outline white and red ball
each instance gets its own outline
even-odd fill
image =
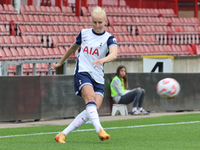
[[[168,99],[172,99],[178,95],[180,91],[180,86],[179,84],[175,79],[171,78],[167,78],[160,80],[158,83],[156,88],[158,95],[162,97],[163,98]]]

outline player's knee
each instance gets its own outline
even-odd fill
[[[88,102],[95,102],[95,97],[91,96],[88,97]]]

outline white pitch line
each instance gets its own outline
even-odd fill
[[[200,123],[200,121],[193,121],[189,122],[185,122],[169,123],[154,124],[144,125],[129,126],[121,127],[115,127],[103,128],[108,130],[111,129],[120,129],[135,128],[146,127],[159,126],[174,125],[183,124],[187,124]],[[46,132],[44,133],[38,133],[28,134],[14,135],[0,136],[0,138],[5,138],[16,137],[29,136],[36,135],[40,135],[55,134],[60,132]],[[84,129],[80,130],[76,130],[72,132],[78,132],[89,131],[93,131],[96,129]]]

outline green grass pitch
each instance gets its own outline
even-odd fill
[[[96,132],[91,124],[84,125],[68,135],[65,140],[66,140],[66,144],[62,144],[55,142],[54,138],[57,132],[61,131],[67,126],[48,126],[32,127],[14,128],[10,128],[0,129],[0,150],[133,150],[196,150],[200,149],[200,114],[187,114],[185,115],[163,116],[162,117],[148,118],[132,119],[116,121],[111,121],[101,122],[107,133],[111,134],[111,139],[104,141],[100,141],[96,133]],[[41,135],[37,134],[41,133]]]

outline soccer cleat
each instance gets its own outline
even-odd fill
[[[100,129],[99,134],[98,135],[101,141],[103,141],[109,139],[110,139],[110,135],[106,133],[103,129]]]
[[[59,135],[58,133],[55,137],[55,141],[61,143],[66,143],[65,140],[65,134],[61,133]]]
[[[131,115],[142,115],[142,113],[137,110],[132,112],[131,111]]]
[[[143,115],[149,115],[150,113],[146,111],[144,109],[140,111]]]

